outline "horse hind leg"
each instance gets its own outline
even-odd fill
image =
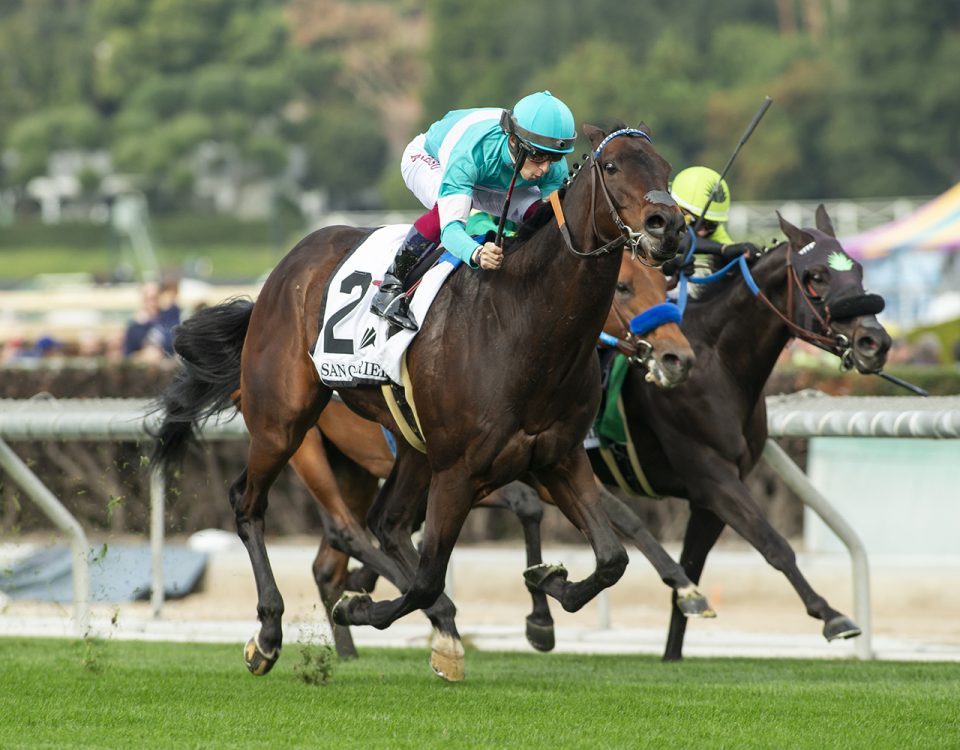
[[[265,517],[270,487],[296,450],[308,429],[313,425],[332,392],[313,385],[313,399],[287,402],[288,409],[281,409],[275,402],[269,412],[265,412],[266,407],[254,409],[250,398],[243,403],[244,416],[251,436],[247,466],[230,488],[230,501],[235,513],[238,534],[248,553],[254,573],[258,596],[257,611],[260,627],[244,648],[245,662],[250,672],[258,676],[267,674],[279,658],[282,644],[282,619],[284,604],[271,568],[264,539]],[[291,402],[299,408],[290,408]]]
[[[540,528],[543,516],[543,508],[537,489],[546,492],[531,476],[526,483],[515,482],[488,496],[479,504],[485,507],[498,507],[507,509],[514,513],[520,522],[524,536],[527,568],[533,568],[542,564],[542,558]],[[550,652],[555,646],[554,623],[546,594],[530,584],[526,585],[532,601],[532,613],[526,617],[526,638],[533,648],[542,652]]]

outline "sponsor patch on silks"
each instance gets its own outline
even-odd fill
[[[401,358],[416,332],[396,328],[370,311],[370,302],[378,290],[379,284],[409,230],[410,225],[388,225],[375,231],[339,264],[325,291],[322,313],[322,324],[312,358],[323,384],[334,387],[353,387],[366,384],[383,384],[389,381],[401,383]],[[446,278],[462,261],[445,252],[422,278],[409,307],[417,321],[424,321],[429,307]]]
[[[829,267],[840,272],[852,270],[854,264],[853,260],[840,251],[835,251],[828,256],[827,262]]]

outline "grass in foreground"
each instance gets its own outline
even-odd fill
[[[429,673],[426,650],[362,650],[360,661],[333,664],[332,680],[324,686],[302,680],[304,645],[288,644],[278,665],[267,677],[253,678],[242,665],[241,646],[105,641],[0,639],[0,747],[221,747],[452,748],[475,747],[582,748],[642,747],[901,748],[960,747],[960,664],[730,659],[696,659],[668,666],[649,656],[587,656],[468,652],[466,683],[446,685]]]

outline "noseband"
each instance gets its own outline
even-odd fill
[[[591,251],[582,252],[575,249],[560,202],[558,191],[554,191],[549,197],[566,247],[576,257],[593,257],[619,250],[625,247],[629,248],[633,259],[650,266],[638,252],[643,239],[653,242],[653,238],[643,230],[636,231],[623,221],[606,186],[601,167],[598,160],[603,148],[613,139],[619,136],[629,136],[640,137],[652,144],[650,136],[641,129],[625,128],[609,134],[600,143],[597,148],[588,155],[591,178],[591,217],[594,235],[603,245]],[[619,236],[609,241],[605,241],[597,225],[596,210],[596,195],[598,182],[613,221],[621,232]],[[648,191],[644,198],[644,202],[676,205],[669,194],[661,190]]]
[[[884,307],[884,299],[878,295],[865,293],[850,295],[833,300],[830,294],[821,299],[808,292],[793,256],[793,249],[788,242],[786,262],[788,273],[787,304],[787,317],[783,316],[791,330],[800,338],[836,354],[841,360],[842,369],[847,370],[853,367],[853,347],[847,336],[834,330],[833,321],[880,313]],[[797,289],[806,305],[794,322],[793,289]],[[825,337],[812,331],[812,320],[828,333]],[[816,243],[812,242],[800,251],[801,256],[805,250],[812,249]],[[813,318],[809,325],[805,319]]]
[[[681,324],[682,316],[677,305],[670,303],[660,303],[629,319],[615,299],[612,305],[612,311],[623,329],[623,336],[619,338],[602,331],[598,340],[602,343],[615,348],[627,357],[631,365],[646,366],[653,356],[654,346],[644,336],[662,325],[669,323]]]

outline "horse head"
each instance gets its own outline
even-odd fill
[[[890,336],[875,317],[884,308],[884,299],[878,295],[866,293],[863,286],[863,267],[843,251],[823,204],[816,211],[817,229],[799,229],[778,214],[781,229],[788,239],[789,290],[798,292],[787,296],[794,299],[788,313],[800,328],[831,340],[824,343],[839,356],[846,367],[855,367],[860,373],[875,373],[883,368],[891,342]]]
[[[605,332],[625,342],[627,348],[637,351],[630,358],[632,364],[646,370],[646,380],[662,388],[675,387],[685,381],[695,360],[693,349],[672,316],[656,314],[660,310],[675,310],[676,306],[664,302],[666,295],[666,278],[660,270],[633,261],[630,252],[624,251],[611,309],[604,327]]]
[[[667,191],[670,166],[654,149],[648,128],[643,122],[636,128],[627,128],[619,123],[607,130],[584,124],[583,131],[593,145],[590,156],[593,203],[592,207],[594,235],[601,243],[618,236],[624,238],[629,248],[644,263],[657,267],[676,255],[684,225],[682,213]]]

